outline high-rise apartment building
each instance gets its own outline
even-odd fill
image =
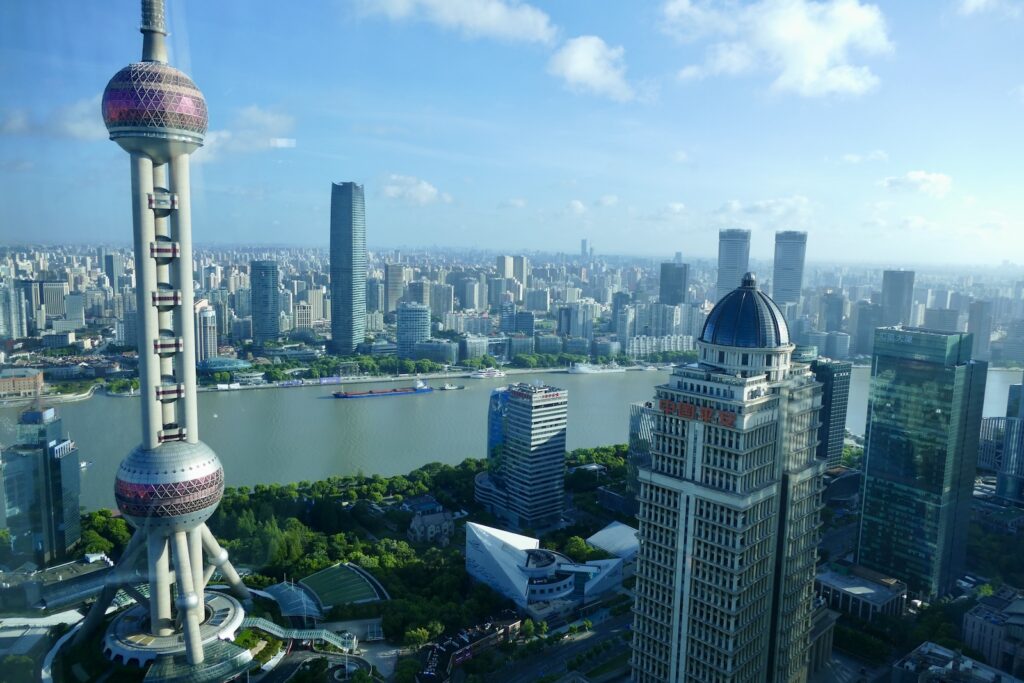
[[[411,276],[411,272],[406,267],[399,263],[389,264],[385,264],[385,297],[384,312],[388,313],[396,310],[405,293],[405,288]]]
[[[49,317],[59,316],[63,316],[65,312],[65,298],[70,292],[70,288],[67,282],[42,282],[42,302],[45,307],[46,313]]]
[[[365,341],[366,297],[366,235],[364,187],[353,182],[332,183],[330,239],[331,311],[331,351],[337,354],[349,355],[355,352],[357,346]]]
[[[749,272],[738,287],[723,297],[709,315],[698,343],[698,364],[675,367],[669,382],[657,388],[649,467],[639,467],[639,552],[636,570],[632,658],[633,680],[640,683],[688,681],[753,682],[806,680],[810,639],[821,475],[825,465],[815,457],[821,388],[806,365],[790,363],[793,349],[786,322],[776,304],[759,290]]]
[[[0,339],[6,338],[17,339],[28,336],[29,322],[29,310],[26,303],[23,291],[9,282],[0,284]]]
[[[111,288],[116,291],[119,286],[120,280],[124,273],[124,268],[123,257],[119,252],[104,253],[103,261],[100,265],[108,279]]]
[[[933,600],[947,593],[963,572],[985,388],[987,363],[971,360],[972,336],[913,328],[889,327],[876,330],[866,433],[862,520],[857,555],[858,563],[906,582],[912,594]]]
[[[772,293],[773,300],[780,305],[790,303],[799,303],[801,295],[806,251],[807,233],[799,231],[778,231],[775,236],[774,266],[773,270]]]
[[[415,344],[430,339],[430,308],[418,303],[401,303],[397,311],[397,356],[401,359],[412,358]]]
[[[199,364],[218,355],[218,322],[216,310],[205,299],[195,302],[194,311],[194,320],[196,355],[196,363]]]
[[[893,270],[885,270],[883,274],[881,301],[882,309],[882,319],[881,323],[883,326],[908,325],[912,323],[912,312],[914,297],[914,279],[915,275],[913,271]]]
[[[379,278],[368,278],[366,285],[366,307],[368,312],[383,312],[385,305],[385,283]]]
[[[842,293],[829,288],[820,298],[819,306],[818,329],[825,332],[839,331],[842,327],[846,300]]]
[[[739,287],[745,273],[749,270],[750,230],[740,229],[724,229],[719,231],[718,260],[718,270],[716,295],[719,299]]]
[[[980,360],[989,360],[991,356],[992,314],[992,303],[988,301],[973,301],[969,304],[967,332],[973,336],[973,358]]]
[[[431,283],[426,280],[417,280],[408,283],[407,294],[407,301],[410,303],[417,303],[430,307]]]
[[[524,291],[530,285],[529,280],[531,272],[529,259],[525,256],[513,256],[513,276],[520,284]]]
[[[875,328],[882,326],[882,308],[880,304],[864,300],[858,302],[852,307],[850,324],[851,336],[851,346],[854,353],[864,355],[870,355],[873,349],[874,335]]]
[[[513,527],[519,529],[542,529],[552,527],[559,522],[563,507],[568,391],[540,384],[510,384],[506,390],[492,392],[488,417],[488,471],[476,477],[474,494],[476,499]]]
[[[79,542],[81,535],[79,499],[80,487],[80,464],[78,447],[63,433],[62,422],[53,408],[27,410],[20,416],[15,445],[0,452],[0,528],[7,528],[11,537],[11,548],[17,557],[43,565],[60,562],[68,558],[68,552]]]
[[[429,298],[431,311],[431,315],[441,318],[454,311],[454,287],[449,284],[434,283],[430,287],[430,294]]]
[[[956,332],[961,331],[959,323],[959,311],[955,309],[945,308],[926,308],[924,314],[923,328],[945,332]]]
[[[817,381],[822,384],[822,406],[819,417],[817,456],[830,468],[841,464],[852,369],[852,362],[827,358],[819,358],[811,362],[811,369]]]
[[[659,300],[661,304],[670,305],[682,305],[687,302],[688,274],[688,265],[674,262],[663,262],[660,269]]]
[[[497,277],[502,278],[511,278],[514,276],[513,263],[513,257],[508,255],[500,255],[496,257],[496,269]]]
[[[313,327],[313,321],[312,306],[307,302],[298,302],[294,308],[294,321],[293,326],[295,330],[310,329]]]
[[[251,261],[250,268],[250,302],[253,324],[253,340],[258,346],[270,341],[276,341],[280,336],[280,304],[278,263],[273,260]]]

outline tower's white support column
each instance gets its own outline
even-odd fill
[[[183,154],[170,159],[170,191],[177,194],[178,208],[171,213],[171,237],[179,243],[180,255],[172,264],[172,286],[180,290],[184,304],[174,309],[175,332],[184,340],[183,352],[177,355],[180,382],[184,384],[185,392],[182,402],[184,407],[183,414],[179,414],[179,421],[186,429],[186,440],[194,444],[198,439],[197,395],[196,390],[196,359],[193,303],[194,299],[192,244],[191,227],[189,155]]]
[[[199,664],[205,660],[200,631],[200,609],[205,609],[202,599],[194,590],[187,535],[183,530],[173,534],[174,550],[172,554],[174,563],[177,592],[177,607],[182,620],[186,658],[190,664]]]
[[[187,532],[193,587],[202,602],[204,598],[205,584],[203,568],[203,558],[201,532],[197,527]]]
[[[149,254],[150,245],[155,236],[154,213],[149,207],[149,196],[153,191],[153,164],[151,159],[139,153],[132,153],[131,161],[133,225],[136,278],[137,337],[140,383],[140,399],[143,428],[142,443],[148,450],[159,446],[159,433],[162,428],[162,410],[155,394],[155,387],[160,383],[160,361],[153,349],[153,342],[158,336],[158,321],[157,310],[152,306],[151,297],[157,286],[156,264]]]
[[[167,537],[157,534],[150,534],[148,538],[148,561],[150,592],[151,634],[158,636],[172,635],[174,628],[171,605],[171,582],[169,573],[168,542]],[[142,534],[140,530],[135,534]]]

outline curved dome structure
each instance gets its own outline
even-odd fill
[[[144,61],[130,64],[116,73],[107,85],[102,98],[102,114],[111,139],[116,141],[129,151],[134,151],[144,141],[151,148],[154,142],[163,141],[181,144],[190,151],[201,145],[208,126],[208,112],[204,97],[194,82],[183,72],[165,63]]]
[[[753,274],[748,272],[744,276],[741,286],[721,298],[708,316],[700,337],[701,342],[722,346],[766,349],[782,347],[790,344],[788,327],[783,315],[773,300],[758,288]]]
[[[156,451],[138,447],[120,464],[115,484],[115,498],[119,509],[136,528],[169,527],[175,529],[190,529],[207,520],[215,510],[223,494],[224,484],[223,468],[215,452],[202,442],[191,443],[183,441],[164,443]]]

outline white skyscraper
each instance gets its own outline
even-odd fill
[[[775,239],[774,266],[772,286],[772,296],[775,302],[780,305],[799,302],[802,288],[807,238],[807,232],[791,231],[781,231],[776,233]]]
[[[740,285],[743,275],[749,270],[750,230],[738,229],[725,229],[719,231],[718,270],[716,297],[719,299]]]
[[[823,463],[815,458],[821,390],[807,366],[790,364],[792,351],[787,325],[775,303],[757,289],[753,276],[748,273],[741,286],[723,297],[709,315],[698,343],[698,364],[676,367],[668,383],[657,387],[650,464],[638,467],[639,537],[632,664],[635,682],[717,681],[721,683],[787,683],[806,680]]]

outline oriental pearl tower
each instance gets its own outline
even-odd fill
[[[139,605],[118,615],[107,630],[103,648],[111,658],[144,665],[162,657],[186,661],[188,668],[203,664],[208,644],[232,639],[244,616],[240,602],[224,594],[205,592],[206,584],[217,570],[236,597],[245,601],[250,595],[205,523],[220,502],[224,487],[223,467],[213,450],[199,440],[195,367],[192,240],[190,210],[189,155],[202,145],[209,120],[205,98],[189,76],[167,64],[164,0],[142,0],[143,59],[115,73],[102,95],[102,114],[111,139],[130,154],[131,194],[135,258],[142,443],[120,463],[114,490],[118,509],[136,530],[79,635],[80,641],[99,625],[116,592],[123,588]],[[135,587],[148,582],[148,597]]]

